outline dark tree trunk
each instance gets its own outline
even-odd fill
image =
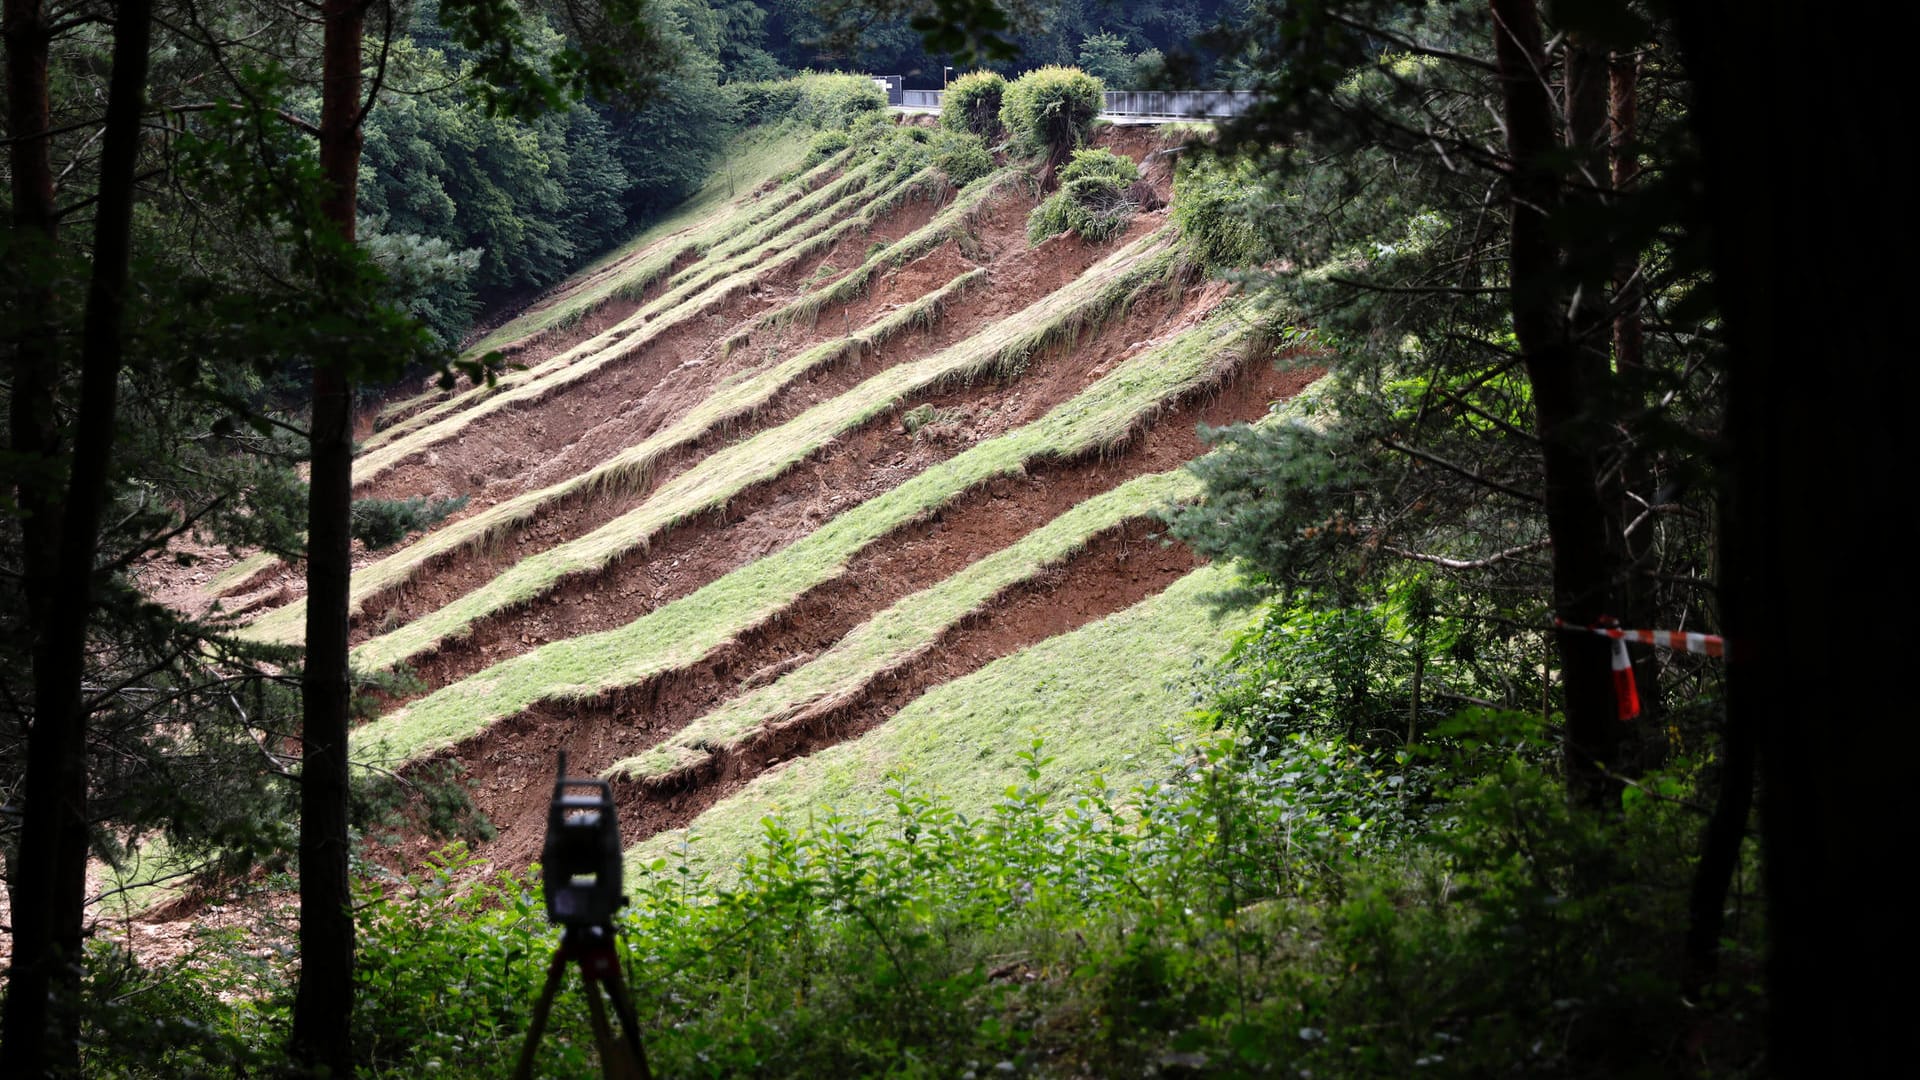
[[[1510,286],[1514,328],[1534,394],[1537,431],[1543,446],[1546,515],[1552,547],[1553,601],[1557,615],[1575,625],[1587,625],[1606,614],[1613,563],[1605,513],[1597,483],[1589,409],[1594,405],[1588,359],[1571,339],[1560,254],[1548,230],[1548,215],[1558,201],[1559,184],[1553,160],[1561,150],[1556,134],[1539,18],[1534,0],[1492,0],[1494,33],[1512,169],[1508,184],[1511,212]],[[1565,758],[1570,789],[1581,802],[1599,807],[1615,794],[1606,774],[1614,764],[1619,735],[1607,640],[1597,635],[1568,630],[1557,635],[1563,678],[1567,724]]]
[[[80,395],[55,562],[35,617],[34,722],[28,737],[25,804],[15,913],[15,969],[8,996],[6,1070],[8,1076],[79,1075],[80,971],[89,835],[86,715],[83,698],[87,624],[94,598],[95,563],[115,432],[131,242],[131,225],[151,22],[150,0],[123,0],[115,9],[113,62],[104,132],[92,265],[82,341]]]
[[[1910,560],[1906,532],[1888,524],[1913,454],[1908,442],[1913,393],[1909,277],[1889,269],[1884,257],[1914,244],[1914,214],[1908,175],[1887,165],[1886,150],[1905,127],[1905,98],[1884,85],[1886,65],[1862,58],[1862,21],[1813,4],[1699,0],[1674,6],[1694,99],[1689,115],[1702,149],[1714,280],[1729,349],[1731,481],[1722,521],[1721,605],[1730,645],[1729,718],[1757,747],[1768,933],[1770,1071],[1779,1076],[1891,1076],[1906,1072],[1907,996],[1892,989],[1916,961],[1906,878],[1915,735],[1906,696],[1888,685],[1914,635],[1901,591],[1888,587]],[[1804,149],[1780,153],[1781,133],[1816,133]],[[1792,77],[1754,57],[1792,57]]]
[[[300,860],[300,976],[293,1017],[292,1049],[299,1062],[344,1077],[352,1072],[351,1021],[355,943],[348,869],[348,735],[351,692],[348,667],[348,613],[352,452],[351,385],[347,372],[316,357],[312,398],[306,655],[302,686],[303,711]],[[349,243],[355,236],[356,183],[361,149],[361,57],[365,7],[360,0],[326,0],[320,147],[321,169],[329,187],[321,210]]]
[[[5,0],[4,11],[11,207],[10,296],[16,297],[23,328],[10,353],[9,451],[21,461],[14,497],[21,513],[23,593],[31,626],[42,627],[52,606],[52,585],[58,570],[57,487],[47,475],[60,452],[54,398],[57,373],[52,324],[56,224],[50,156],[48,64],[50,33],[43,0]],[[49,994],[62,959],[54,952],[54,896],[59,841],[53,817],[28,810],[20,846],[9,866],[13,952],[0,1031],[0,1075],[39,1076],[48,1070]],[[58,723],[34,724],[41,748],[37,756],[29,733],[26,807],[52,805],[61,789],[56,771],[34,767],[34,759],[57,751]],[[35,656],[35,699],[42,675]]]

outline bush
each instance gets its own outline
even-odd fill
[[[464,507],[468,501],[467,495],[449,498],[432,500],[422,497],[395,500],[383,499],[365,499],[356,501],[352,507],[352,536],[370,550],[388,547],[405,538],[410,532],[427,529]]]
[[[892,149],[892,142],[900,130],[889,113],[884,110],[856,113],[848,122],[845,129],[849,142],[870,152],[886,153]]]
[[[1133,161],[1102,149],[1076,151],[1071,162],[1061,170],[1061,189],[1031,212],[1028,224],[1029,241],[1036,244],[1050,237],[1069,231],[1091,242],[1102,242],[1122,232],[1136,208],[1127,191],[1140,175]]]
[[[980,137],[969,133],[942,129],[931,141],[932,163],[957,187],[962,187],[990,173],[994,167],[994,161]]]
[[[989,71],[968,73],[949,84],[943,97],[940,120],[942,127],[950,131],[970,133],[984,140],[994,138],[1001,129],[1000,115],[1007,83],[1000,74]]]
[[[840,130],[824,130],[815,134],[809,142],[808,152],[803,164],[803,168],[809,168],[822,162],[851,145],[847,132]]]
[[[1081,149],[1074,152],[1071,160],[1059,173],[1063,187],[1081,179],[1091,178],[1111,181],[1123,190],[1140,179],[1138,166],[1130,159],[1103,149]]]
[[[730,83],[723,88],[729,96],[733,113],[738,123],[745,126],[777,122],[794,114],[801,98],[801,83],[797,78],[785,80]]]
[[[1051,66],[1034,70],[1007,86],[999,117],[1017,147],[1028,154],[1046,154],[1054,164],[1065,159],[1071,151],[1084,143],[1092,123],[1102,110],[1104,86],[1099,80],[1075,68]]]
[[[797,81],[800,85],[799,98],[794,108],[794,118],[821,129],[847,128],[864,114],[883,112],[887,105],[886,97],[868,76],[832,74],[801,76]]]
[[[742,125],[765,124],[792,118],[820,130],[842,130],[862,114],[884,110],[887,103],[885,94],[867,76],[843,74],[807,74],[795,78],[778,81],[733,83],[723,88],[729,97],[734,118]]]
[[[1272,257],[1272,246],[1256,222],[1260,184],[1250,165],[1242,163],[1227,167],[1209,156],[1182,163],[1176,174],[1172,216],[1190,250],[1209,271],[1220,271],[1254,266]]]

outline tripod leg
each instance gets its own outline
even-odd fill
[[[557,952],[550,964],[544,988],[535,1006],[529,1028],[514,1075],[515,1080],[531,1080],[534,1059],[566,966],[566,960]]]
[[[651,1074],[639,1033],[639,1026],[632,1000],[625,987],[619,968],[615,966],[603,979],[623,1031],[628,1050],[634,1063],[639,1080],[651,1080]]]
[[[625,1044],[615,1040],[606,1013],[606,1008],[597,985],[589,979],[587,996],[590,1024],[601,1061],[603,1076],[610,1080],[644,1080],[644,1076]]]

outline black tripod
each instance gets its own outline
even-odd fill
[[[650,1080],[650,1073],[640,1039],[637,1018],[621,974],[610,924],[588,926],[568,924],[550,965],[542,994],[537,1002],[514,1076],[519,1080],[531,1080],[537,1048],[568,965],[577,962],[585,984],[591,1024],[604,1075],[611,1080]],[[603,988],[622,1027],[623,1038],[615,1040],[601,995]]]

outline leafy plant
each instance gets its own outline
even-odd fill
[[[1182,161],[1176,172],[1171,214],[1189,248],[1204,267],[1213,272],[1254,267],[1272,257],[1272,247],[1257,215],[1265,204],[1264,189],[1250,164],[1243,161],[1225,164],[1218,158],[1205,156]]]
[[[934,167],[940,170],[955,187],[963,187],[993,171],[994,161],[980,137],[969,133],[942,130],[929,143]]]
[[[808,150],[803,162],[803,168],[810,168],[824,161],[836,153],[847,148],[852,143],[847,133],[842,129],[835,128],[818,132],[808,141]]]
[[[1139,178],[1138,168],[1131,160],[1102,149],[1076,149],[1071,159],[1060,171],[1061,188],[1029,214],[1028,235],[1030,243],[1038,243],[1050,237],[1069,231],[1091,242],[1101,242],[1123,232],[1136,207],[1128,191]]]
[[[1007,86],[999,116],[1017,148],[1027,154],[1046,156],[1050,168],[1065,160],[1072,151],[1084,144],[1093,122],[1104,106],[1104,88],[1099,80],[1073,67],[1049,66],[1029,72]]]
[[[466,506],[470,497],[463,495],[445,498],[365,499],[355,501],[352,508],[352,535],[371,551],[397,544],[412,532],[428,529]]]
[[[949,83],[941,101],[940,123],[945,130],[963,134],[971,134],[982,140],[993,139],[1001,130],[1000,114],[1007,85],[1006,79],[996,72],[979,71],[963,75]]]

